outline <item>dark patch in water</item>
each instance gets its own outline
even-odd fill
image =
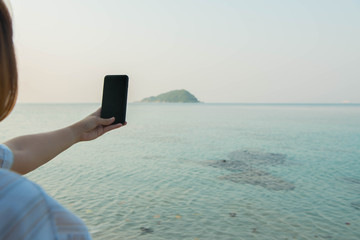
[[[360,210],[360,202],[355,202],[351,203],[351,206],[357,210]]]
[[[242,150],[237,151],[229,153],[229,160],[224,159],[220,160],[212,161],[207,162],[207,165],[217,168],[220,168],[235,172],[244,171],[255,168],[260,168],[266,166],[273,166],[277,165],[284,164],[286,158],[286,154],[271,153],[256,151]]]
[[[205,164],[212,167],[224,169],[235,173],[229,175],[221,176],[220,179],[232,181],[238,183],[245,184],[258,185],[270,190],[292,190],[296,188],[293,184],[262,170],[263,167],[274,166],[284,164],[286,158],[285,154],[256,151],[243,150],[240,150],[229,153],[229,160],[223,159],[222,160],[210,161]]]
[[[349,182],[357,184],[360,184],[360,179],[358,178],[344,177],[343,179]]]
[[[276,190],[274,191],[285,190],[292,190],[296,188],[293,184],[286,181],[278,177],[274,176],[267,172],[260,170],[253,169],[248,171],[236,173],[228,175],[222,176],[219,178],[222,179],[232,181],[238,183],[255,185],[263,187],[270,190]]]
[[[154,232],[152,228],[141,227],[140,229],[142,233],[140,234],[142,235],[150,233],[153,233]]]
[[[206,164],[212,167],[224,169],[229,171],[233,171],[237,172],[239,171],[243,171],[249,168],[250,166],[247,164],[242,163],[244,162],[239,161],[222,160],[218,161],[210,161]]]
[[[236,217],[237,214],[235,213],[229,213],[230,217]]]
[[[285,154],[273,153],[264,152],[256,151],[243,150],[239,150],[237,151],[231,152],[229,155],[230,160],[237,161],[238,161],[244,164],[254,166],[272,166],[282,164],[285,162],[286,156]]]
[[[329,236],[314,235],[315,238],[328,239],[332,239],[332,236],[328,235]]]

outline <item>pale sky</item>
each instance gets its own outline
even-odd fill
[[[143,98],[176,89],[187,89],[203,102],[283,103],[335,103],[347,101],[360,103],[360,1],[356,0],[174,0],[65,0],[58,1],[39,0],[10,0],[13,9],[15,40],[19,72],[19,102],[101,102],[103,77],[108,74],[129,74],[129,102],[138,101]]]

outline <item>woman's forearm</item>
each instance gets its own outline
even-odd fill
[[[100,117],[100,113],[101,109],[98,109],[97,111],[78,122],[70,126],[55,131],[37,134],[21,136],[10,140],[4,143],[12,150],[14,157],[14,161],[11,170],[15,171],[21,174],[25,174],[33,170],[46,163],[74,144],[80,141],[89,141],[97,138],[107,132],[121,127],[127,123],[111,125],[115,120],[115,118],[104,119]]]
[[[17,137],[4,143],[12,150],[14,156],[14,160],[13,165],[11,169],[21,174],[25,174],[33,170],[46,163],[55,157],[60,153],[64,151],[78,141],[76,135],[71,127],[67,127],[55,131],[37,134],[28,135]]]

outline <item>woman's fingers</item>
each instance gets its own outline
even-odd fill
[[[97,120],[98,125],[104,125],[106,126],[112,124],[115,120],[115,118],[114,117],[106,119],[102,118],[99,117]]]
[[[119,128],[123,126],[123,124],[119,123],[118,124],[114,124],[114,125],[107,126],[103,128],[104,132],[105,133],[112,130]]]

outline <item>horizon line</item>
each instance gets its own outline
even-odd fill
[[[360,104],[360,102],[203,102],[199,101],[201,102],[188,102],[191,104],[250,104],[275,105],[273,104],[280,105],[282,104],[287,105],[291,105],[291,104],[295,105],[297,104],[302,105],[306,105],[306,104],[310,105],[314,104],[331,105],[356,105]],[[100,104],[101,106],[101,102],[18,102],[15,104]],[[148,102],[134,101],[132,102],[128,102],[128,104],[139,104],[137,103],[146,104],[183,104],[185,102]]]

